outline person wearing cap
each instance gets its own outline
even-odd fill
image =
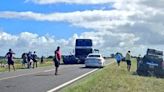
[[[7,58],[8,68],[10,73],[10,65],[14,66],[13,67],[14,72],[15,70],[15,68],[13,58],[13,54],[16,54],[11,50],[13,49],[9,49],[9,52],[4,56]]]

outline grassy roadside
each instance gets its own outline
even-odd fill
[[[52,59],[45,59],[43,64],[40,64],[40,60],[38,60],[38,67],[42,67],[49,66],[53,65]],[[15,67],[17,70],[20,69],[27,69],[23,67],[22,68],[21,59],[17,59],[16,61],[15,59]],[[0,67],[0,72],[3,72],[8,71],[8,67],[7,66],[5,67]],[[7,63],[3,61],[5,65]],[[12,66],[11,69],[12,71]]]
[[[137,76],[135,72],[136,68],[136,60],[133,60],[132,67],[132,68],[131,72],[127,72],[126,67],[126,63],[121,63],[121,66],[118,68],[116,63],[115,63],[104,68],[90,75],[86,78],[82,79],[79,81],[74,83],[68,87],[67,87],[60,91],[63,92],[164,92],[164,79],[158,79],[154,77],[145,77]]]

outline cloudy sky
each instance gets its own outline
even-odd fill
[[[39,56],[43,55],[47,56],[49,55],[53,55],[53,51],[55,50],[58,45],[62,47],[62,54],[68,54],[73,51],[75,39],[80,38],[88,38],[92,39],[94,44],[94,48],[100,49],[101,53],[107,56],[118,51],[125,54],[129,50],[131,50],[133,55],[137,55],[140,54],[144,55],[147,48],[154,48],[160,50],[164,50],[164,5],[163,7],[164,0],[15,0],[1,0],[0,3],[0,55],[5,55],[9,48],[11,48],[15,51],[17,56],[19,56],[24,52],[32,51],[36,50]]]

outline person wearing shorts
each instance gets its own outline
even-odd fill
[[[60,65],[61,55],[60,48],[59,45],[54,53],[55,54],[54,58],[53,62],[54,60],[55,70],[55,75],[59,74],[58,73],[58,69]]]
[[[128,51],[126,55],[126,58],[125,59],[127,63],[127,70],[130,71],[131,67],[131,58],[130,51]]]
[[[7,58],[8,68],[10,73],[10,65],[12,65],[15,72],[15,68],[13,58],[13,54],[15,54],[10,48],[9,51],[5,56]]]

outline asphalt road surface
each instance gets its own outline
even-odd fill
[[[76,78],[89,72],[97,70],[98,69],[92,68],[84,68],[84,66],[83,64],[80,64],[76,65],[61,65],[59,71],[59,75],[55,76],[54,73],[54,66],[45,67],[41,68],[33,69],[26,69],[18,70],[15,72],[8,72],[0,73],[0,92],[53,92],[55,88],[60,86],[65,83]],[[110,63],[109,61],[106,63]]]

